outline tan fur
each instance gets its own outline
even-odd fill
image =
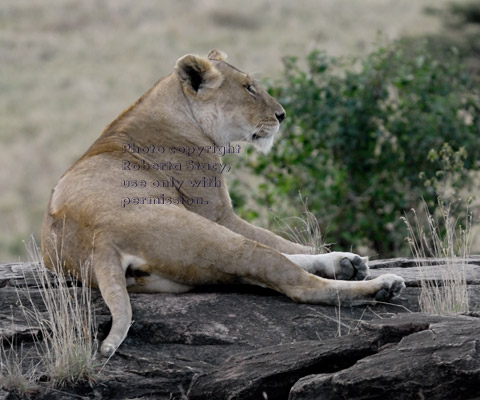
[[[236,282],[251,283],[275,289],[297,301],[316,303],[359,303],[373,300],[380,290],[400,291],[404,281],[395,275],[386,275],[371,281],[344,281],[321,278],[313,272],[328,278],[341,277],[350,278],[341,261],[350,260],[347,269],[352,269],[356,255],[350,252],[304,257],[311,249],[288,241],[264,229],[253,226],[234,215],[223,172],[211,170],[183,170],[123,169],[124,165],[166,163],[187,166],[190,161],[201,162],[204,167],[222,164],[219,154],[204,151],[200,156],[169,152],[172,147],[186,146],[195,149],[226,145],[238,141],[250,142],[267,152],[284,116],[284,109],[249,76],[226,63],[226,54],[214,49],[207,58],[187,54],[178,60],[174,72],[161,80],[106,128],[100,137],[63,176],[53,190],[42,228],[42,249],[46,266],[50,266],[58,253],[66,270],[76,272],[81,265],[93,265],[92,285],[99,288],[113,316],[112,328],[101,349],[104,355],[112,354],[126,336],[132,316],[128,292],[184,292],[197,285]],[[145,204],[148,199],[166,198],[203,199],[203,204]],[[124,146],[133,142],[139,147],[155,145],[167,149],[164,153],[141,153],[123,152]],[[189,187],[188,181],[205,178],[218,181],[219,187]],[[122,187],[122,180],[147,181],[147,187]],[[184,182],[182,186],[151,187],[152,181],[171,182]],[[139,204],[126,204],[125,198],[137,198]]]

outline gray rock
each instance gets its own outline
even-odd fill
[[[353,308],[298,304],[272,291],[250,286],[207,287],[182,295],[131,294],[134,321],[126,340],[104,367],[101,376],[93,387],[62,388],[61,392],[38,393],[37,398],[53,399],[74,396],[91,399],[109,398],[114,399],[262,399],[343,398],[356,399],[389,394],[391,398],[406,398],[413,393],[424,393],[426,398],[436,397],[435,388],[441,387],[440,394],[471,396],[472,383],[478,385],[477,318],[475,312],[480,310],[479,273],[480,257],[469,259],[468,272],[471,316],[435,317],[418,314],[419,278],[420,272],[414,261],[398,259],[372,262],[372,276],[390,271],[407,277],[407,289],[391,304],[379,304]],[[28,324],[18,303],[27,287],[35,303],[41,305],[40,291],[33,275],[36,265],[16,263],[0,265],[0,340],[22,342],[28,345],[38,333],[38,329]],[[99,293],[93,290],[92,297],[100,339],[108,332],[110,315]],[[442,260],[433,260],[427,271],[436,280]],[[428,366],[428,375],[422,378],[422,365]],[[413,371],[410,376],[401,371]]]
[[[323,341],[307,341],[269,347],[246,352],[232,356],[218,367],[195,378],[188,394],[188,399],[251,399],[258,398],[279,399],[286,399],[291,387],[299,377],[304,376],[310,372],[324,373],[342,370],[354,365],[357,361],[376,353],[379,347],[392,342],[398,342],[402,336],[416,331],[417,326],[410,325],[397,330],[386,330],[380,329],[365,331]]]
[[[410,314],[387,320],[378,320],[364,324],[359,333],[364,330],[389,329],[392,334],[403,326],[418,327],[418,331],[404,336],[398,343],[383,347],[375,354],[367,356],[348,368],[332,373],[325,373],[304,377],[295,384],[290,392],[289,400],[358,399],[383,399],[387,398],[404,399],[420,398],[443,399],[472,399],[480,396],[480,359],[479,340],[476,333],[480,331],[480,320],[476,318],[457,316],[453,317],[427,316],[423,314]]]
[[[441,281],[444,274],[445,269],[454,267],[464,270],[467,283],[471,285],[480,285],[480,257],[476,256],[471,256],[464,260],[459,259],[454,262],[450,262],[446,263],[444,259],[404,259],[400,258],[384,260],[373,261],[369,263],[370,269],[370,277],[373,278],[386,273],[393,273],[404,277],[406,286],[419,286],[419,278],[423,277],[429,280]],[[419,263],[421,263],[422,267],[418,267]]]

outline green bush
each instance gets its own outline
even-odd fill
[[[469,172],[478,166],[480,143],[479,98],[468,75],[462,68],[453,50],[449,62],[439,62],[421,46],[414,48],[398,42],[377,50],[362,60],[338,60],[316,50],[307,57],[307,68],[301,66],[298,58],[285,58],[285,80],[280,83],[270,84],[270,92],[283,104],[287,114],[283,135],[268,155],[249,154],[245,161],[246,166],[262,179],[256,192],[257,202],[253,206],[241,202],[238,211],[244,216],[256,218],[261,207],[268,206],[270,215],[282,218],[301,208],[300,193],[319,220],[328,241],[344,249],[367,246],[382,256],[399,255],[405,248],[406,232],[400,217],[423,197],[428,204],[435,204],[437,197],[446,186],[452,189],[464,187]]]

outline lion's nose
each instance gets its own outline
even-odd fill
[[[275,115],[279,123],[283,123],[282,122],[285,118],[285,112],[275,112]]]

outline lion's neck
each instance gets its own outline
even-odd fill
[[[132,140],[140,145],[147,146],[152,144],[152,140],[158,140],[158,145],[169,145],[170,143],[159,143],[163,142],[170,142],[174,145],[182,142],[186,142],[192,145],[210,145],[214,143],[204,132],[195,118],[182,91],[178,81],[174,75],[169,75],[160,81],[126,110],[104,130],[101,137],[125,137],[125,140]]]

